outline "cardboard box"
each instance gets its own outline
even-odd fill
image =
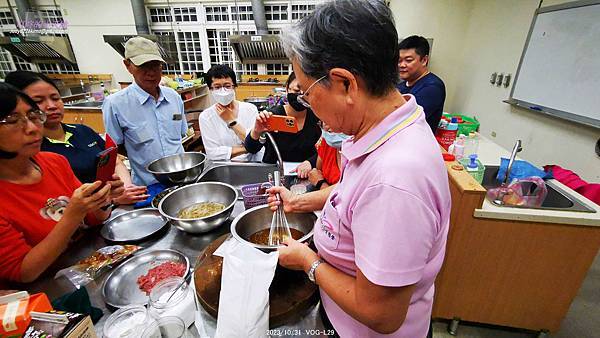
[[[17,337],[21,337],[30,323],[31,319],[30,313],[33,311],[44,312],[52,310],[51,304],[48,298],[45,294],[41,293],[30,295],[25,291],[15,293],[0,297],[0,338]]]
[[[24,338],[97,338],[92,321],[89,315],[78,314],[60,311],[50,311],[46,313],[33,313],[31,322],[25,333]]]

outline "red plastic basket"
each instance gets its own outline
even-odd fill
[[[241,190],[243,198],[245,208],[248,209],[257,206],[267,204],[268,194],[263,194],[259,195],[257,194],[260,188],[264,183],[258,183],[242,186]]]

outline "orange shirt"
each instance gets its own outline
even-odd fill
[[[321,170],[325,179],[329,185],[335,184],[339,181],[340,177],[340,172],[337,160],[338,149],[332,147],[326,143],[322,137],[317,146],[317,152],[322,161],[322,166]]]
[[[19,281],[21,273],[21,265],[24,258],[29,251],[49,234],[60,219],[73,193],[81,184],[74,174],[66,158],[58,154],[47,152],[40,152],[33,157],[34,161],[38,164],[42,172],[42,178],[40,182],[28,185],[16,184],[0,180],[0,231],[0,281],[6,280]]]

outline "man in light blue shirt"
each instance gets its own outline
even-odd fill
[[[131,165],[133,185],[150,185],[158,182],[153,175],[146,170],[146,166],[152,161],[166,156],[184,152],[182,144],[182,136],[186,134],[187,128],[187,122],[184,113],[183,101],[178,93],[170,88],[159,86],[162,74],[162,66],[164,62],[155,43],[143,37],[135,37],[128,40],[125,46],[125,57],[124,64],[134,79],[134,83],[122,90],[106,98],[102,106],[104,123],[106,131],[116,143],[125,147]]]

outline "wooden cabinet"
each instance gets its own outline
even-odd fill
[[[460,318],[460,320],[534,330],[557,331],[580,287],[600,247],[600,227],[478,218],[474,217],[474,210],[481,207],[486,192],[467,172],[455,170],[448,164],[452,209],[445,260],[437,279],[432,317],[447,319]]]
[[[88,109],[68,108],[70,109],[65,109],[65,113],[63,118],[63,122],[69,124],[83,124],[91,128],[98,133],[101,134],[105,132],[103,121],[102,112],[100,109]]]

